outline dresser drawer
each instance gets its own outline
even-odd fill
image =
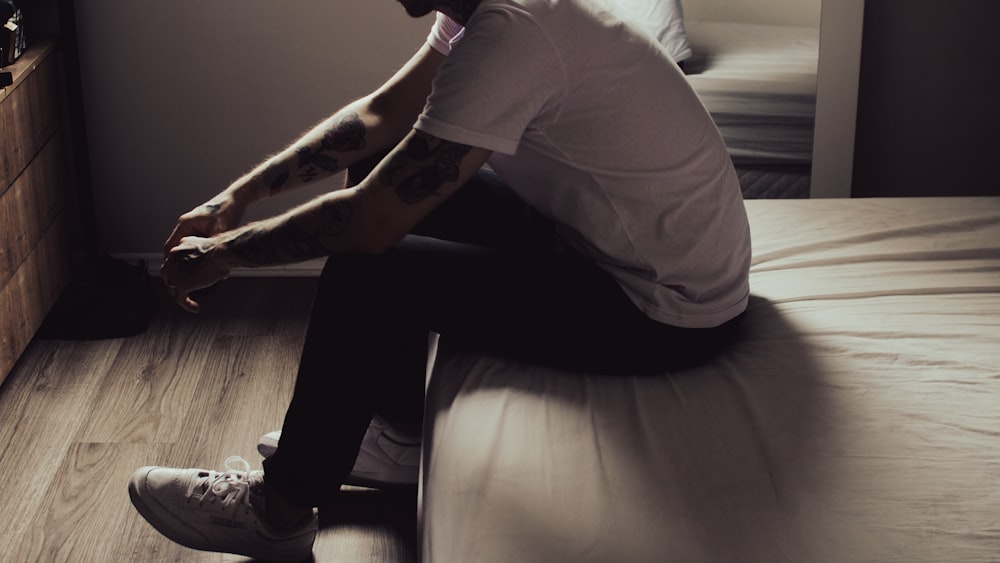
[[[48,56],[43,60],[31,59],[19,61],[18,65],[38,65],[22,81],[6,89],[6,94],[0,102],[0,152],[0,193],[5,192],[58,127],[60,109],[57,97],[60,90],[57,72],[56,57]]]
[[[45,235],[7,284],[0,287],[0,337],[0,382],[4,379],[34,335],[70,278],[73,257],[71,249],[73,245],[74,219],[67,209],[58,215]]]
[[[0,195],[0,287],[7,283],[43,237],[59,211],[68,205],[72,193],[71,186],[72,179],[66,164],[70,159],[65,135],[59,134],[51,138],[34,159],[14,182],[7,191]]]
[[[0,383],[2,381],[31,339],[70,278],[72,263],[73,234],[75,230],[75,218],[67,209],[59,213],[33,251],[21,265],[6,284],[0,285],[0,362]]]
[[[63,90],[55,41],[38,41],[17,63],[3,69],[12,73],[12,85],[0,90],[0,383],[20,356],[71,277],[79,223],[69,135],[60,124]]]

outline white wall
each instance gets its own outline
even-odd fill
[[[224,0],[160,2],[145,0],[83,0],[76,2],[88,130],[101,249],[118,254],[158,253],[178,215],[207,199],[268,154],[283,147],[305,129],[346,102],[370,91],[402,64],[422,44],[432,20],[411,20],[394,0],[339,2],[316,0]],[[280,211],[324,188],[320,186],[295,196],[267,203],[253,212],[257,216]]]

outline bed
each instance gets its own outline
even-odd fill
[[[737,169],[745,198],[807,198],[809,193],[816,95],[819,30],[815,27],[745,23],[688,21],[685,26],[693,54],[684,62],[688,79],[713,117],[722,134]]]
[[[631,17],[655,37],[671,57],[683,65],[688,79],[717,123],[737,168],[808,173],[812,155],[819,46],[819,3],[799,0],[790,4],[772,2],[767,6],[756,4],[749,8],[720,0],[673,0],[614,0],[625,17]],[[696,17],[685,17],[689,9]]]
[[[1000,551],[1000,255],[1000,198],[747,200],[753,236],[752,298],[739,343],[706,366],[652,377],[601,377],[543,369],[497,357],[473,355],[440,340],[428,381],[419,511],[422,560],[430,562],[743,561],[996,561]]]
[[[685,62],[688,79],[716,121],[737,166],[782,164],[807,165],[811,161],[816,92],[819,30],[811,27],[692,21],[686,23],[687,34],[694,54]]]

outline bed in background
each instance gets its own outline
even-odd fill
[[[428,386],[421,482],[421,549],[424,563],[464,561],[486,562],[847,561],[995,561],[1000,551],[1000,218],[1000,198],[797,200],[746,201],[753,235],[752,300],[738,344],[706,366],[655,377],[601,377],[555,371],[454,349],[442,338]]]
[[[687,21],[686,27],[693,54],[685,62],[687,77],[718,125],[738,171],[747,197],[808,197],[808,181],[812,156],[819,43],[819,29],[810,27],[745,23]]]
[[[818,29],[806,27],[717,22],[688,22],[686,26],[694,54],[685,62],[688,79],[709,110],[723,134],[736,165],[808,165],[811,160],[818,52]]]
[[[699,94],[718,125],[735,163],[745,198],[804,198],[809,197],[822,0],[759,0],[752,2],[737,0],[628,0],[648,6],[670,5],[670,9],[660,9],[644,21],[662,20],[655,24],[647,23],[676,60],[683,60],[691,84]]]
[[[812,154],[819,46],[819,0],[772,1],[745,3],[721,0],[614,0],[626,17],[631,17],[656,38],[673,59],[683,65],[688,79],[715,120],[733,159],[746,198],[808,198]]]

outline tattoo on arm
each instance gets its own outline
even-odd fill
[[[278,162],[273,164],[264,170],[261,177],[264,183],[272,193],[277,192],[286,182],[289,176],[289,168],[287,163]]]
[[[332,150],[340,152],[346,152],[360,150],[366,148],[366,128],[364,122],[356,112],[349,111],[326,131],[322,139],[321,147],[325,150]]]
[[[333,250],[326,245],[345,232],[353,216],[353,207],[350,201],[324,201],[318,209],[317,218],[311,221],[307,218],[295,219],[287,218],[280,224],[271,229],[266,229],[260,226],[249,227],[230,243],[231,251],[244,263],[251,266],[258,266],[297,262],[327,255]]]
[[[318,174],[316,168],[313,164],[313,152],[311,147],[305,146],[297,149],[296,153],[299,158],[298,165],[298,174],[301,181],[307,183],[313,180]]]
[[[327,201],[322,204],[320,211],[320,223],[323,234],[329,237],[335,237],[341,235],[347,228],[353,215],[353,207],[351,203],[347,201]]]
[[[329,250],[323,245],[321,240],[313,230],[304,228],[293,221],[289,221],[284,225],[272,233],[276,255],[273,262],[298,262],[322,256],[329,255]]]
[[[248,228],[231,241],[229,245],[233,253],[244,263],[251,266],[263,265],[267,264],[267,253],[266,245],[262,241],[263,238],[261,229],[253,228]]]
[[[339,152],[347,152],[361,150],[366,147],[366,128],[364,122],[356,112],[349,111],[327,129],[323,134],[318,147],[308,146],[299,147],[296,151],[298,158],[299,177],[303,183],[307,183],[313,180],[323,171],[333,173],[341,170],[340,161],[336,157],[326,153],[330,151]]]
[[[385,184],[393,186],[400,200],[408,204],[417,204],[436,194],[438,190],[444,183],[455,180],[459,177],[461,160],[471,150],[469,146],[442,140],[432,143],[429,136],[419,133],[410,138],[403,150],[394,153],[382,171],[380,178]]]
[[[262,266],[297,262],[325,255],[326,251],[315,238],[292,222],[287,222],[279,227],[270,231],[262,228],[248,229],[235,238],[230,245],[232,252],[247,266]]]

